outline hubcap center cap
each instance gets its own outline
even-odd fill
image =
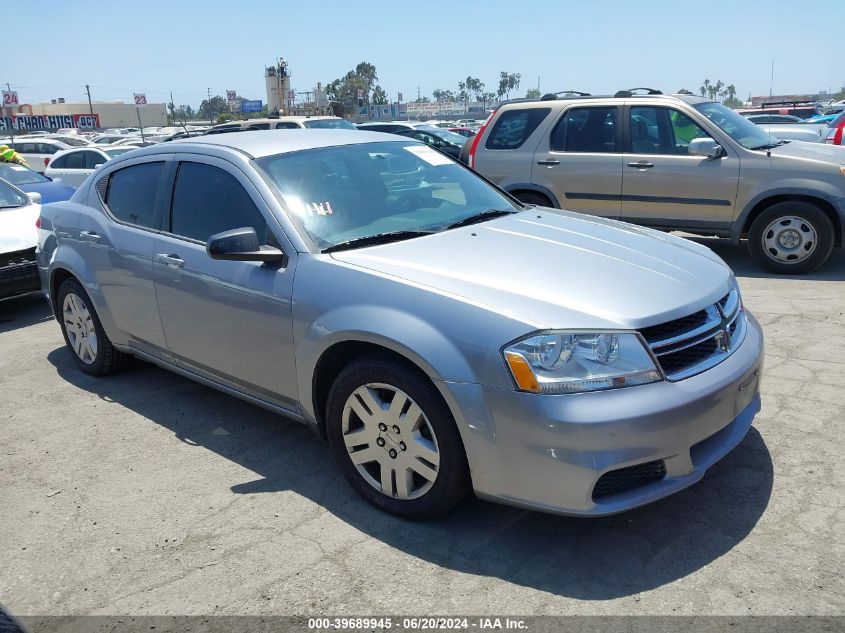
[[[797,246],[801,241],[801,237],[797,232],[793,230],[789,230],[782,233],[779,240],[782,246],[786,248],[793,248]]]

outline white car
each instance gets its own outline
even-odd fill
[[[70,148],[71,146],[64,142],[58,140],[41,137],[29,138],[31,137],[16,137],[13,142],[5,143],[15,150],[23,157],[27,164],[31,169],[40,173],[44,173],[47,166],[57,152]]]
[[[40,215],[40,194],[36,193],[27,194],[4,180],[0,180],[0,299],[39,290],[40,286],[35,252],[38,241],[38,230],[36,223]]]
[[[47,177],[57,180],[74,187],[81,185],[89,175],[93,173],[99,166],[116,156],[138,148],[132,146],[123,145],[114,146],[74,148],[57,153],[53,158],[44,173]]]
[[[389,121],[381,122],[373,121],[358,124],[357,127],[360,130],[382,132],[392,133],[400,130],[417,129],[431,129],[437,127],[429,122],[407,121]]]

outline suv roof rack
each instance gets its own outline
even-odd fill
[[[756,109],[760,108],[760,109],[773,106],[783,106],[787,105],[796,106],[813,106],[817,105],[817,102],[812,100],[804,100],[802,101],[795,100],[791,101],[777,101],[769,102],[753,106],[748,107]]]
[[[581,91],[573,90],[567,90],[551,93],[547,93],[542,96],[540,100],[554,100],[562,96],[576,96],[585,97],[592,96],[591,93]]]
[[[663,95],[662,91],[656,89],[645,87],[636,87],[618,91],[614,96],[616,98],[621,98],[630,97],[634,96],[635,91],[645,91],[645,95]]]

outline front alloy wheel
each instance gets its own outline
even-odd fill
[[[365,500],[382,510],[407,518],[422,519],[444,514],[468,494],[471,488],[469,469],[462,440],[453,416],[440,393],[424,373],[406,361],[390,355],[373,354],[354,360],[340,371],[329,390],[325,411],[326,433],[334,458],[347,481]]]
[[[422,496],[430,490],[437,477],[440,460],[436,435],[420,407],[405,393],[399,389],[383,383],[369,383],[355,390],[346,401],[343,412],[343,438],[352,462],[365,481],[385,495],[400,499],[414,499]]]

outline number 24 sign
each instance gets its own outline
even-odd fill
[[[2,91],[3,105],[6,106],[15,106],[19,105],[18,97],[18,93],[15,91]]]

